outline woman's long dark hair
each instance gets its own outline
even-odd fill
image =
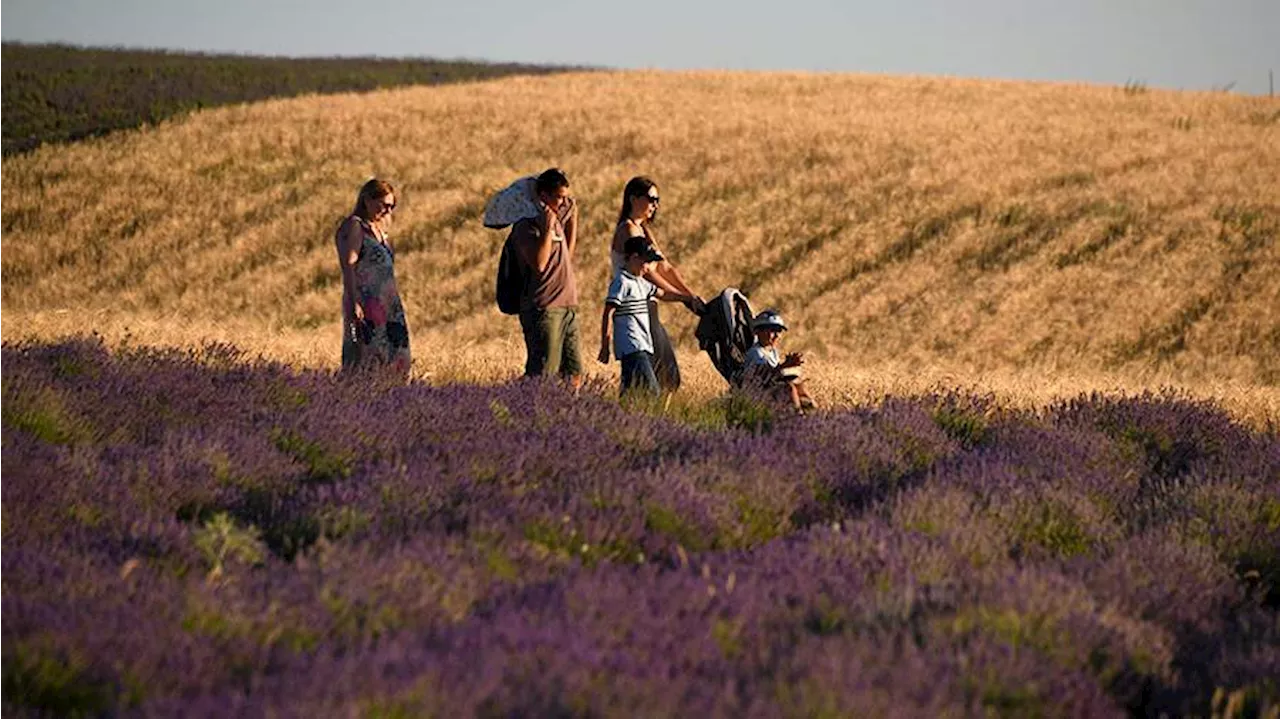
[[[624,189],[621,208],[617,223],[621,224],[630,217],[632,198],[647,195],[650,189],[657,186],[655,182],[645,176],[635,176],[628,181]],[[656,218],[656,209],[653,217]]]

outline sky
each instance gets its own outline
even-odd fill
[[[449,58],[627,68],[782,70],[1002,78],[1123,85],[1129,81],[1162,88],[1267,94],[1269,69],[1280,75],[1280,0],[809,0],[453,0],[355,0],[8,0],[0,6],[0,35],[5,40],[292,56],[340,55]]]

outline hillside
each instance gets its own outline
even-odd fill
[[[1268,99],[1117,88],[850,75],[594,72],[272,100],[199,111],[150,126],[4,157],[0,266],[4,522],[3,711],[6,715],[710,716],[1276,716],[1280,697],[1280,199],[1280,103]],[[655,401],[616,399],[617,367],[593,363],[581,392],[542,382],[508,382],[523,364],[517,320],[497,313],[491,289],[503,233],[480,227],[485,198],[519,174],[563,166],[584,209],[579,271],[584,352],[590,358],[607,276],[607,247],[624,181],[639,172],[656,178],[663,198],[656,233],[692,284],[708,295],[729,284],[748,290],[756,307],[778,306],[794,325],[786,346],[811,352],[806,374],[824,409],[799,416],[725,387],[693,342],[690,314],[665,312],[686,371],[685,389]],[[413,337],[415,383],[337,374],[340,284],[332,234],[370,174],[395,183],[397,268]]]
[[[813,371],[833,394],[851,377],[944,378],[962,384],[1005,373],[1031,384],[1177,384],[1205,390],[1239,387],[1275,409],[1280,373],[1280,101],[1223,94],[1025,83],[847,75],[628,72],[508,78],[492,82],[268,101],[201,112],[151,128],[8,158],[3,163],[3,332],[6,339],[94,330],[142,344],[187,344],[211,336],[302,365],[337,366],[339,284],[331,234],[367,176],[386,176],[402,193],[394,233],[419,372],[470,380],[508,377],[519,371],[517,326],[491,303],[493,267],[503,235],[479,224],[485,197],[520,174],[556,165],[566,168],[585,213],[579,277],[586,297],[604,296],[607,246],[623,183],[635,173],[652,176],[664,195],[656,233],[695,286],[710,294],[728,285],[747,289],[757,307],[778,305],[795,325],[789,346],[813,351]],[[690,316],[667,312],[696,372]],[[589,328],[599,307],[593,300],[583,310]]]
[[[515,74],[539,74],[561,71],[554,67],[426,59],[344,58],[297,58],[183,53],[160,51],[85,48],[55,44],[3,43],[3,155],[25,151],[46,143],[67,142],[160,121],[194,110],[241,102],[307,94],[371,90],[376,88],[489,79]]]

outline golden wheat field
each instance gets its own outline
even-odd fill
[[[390,179],[400,193],[393,232],[398,278],[410,321],[416,375],[431,381],[500,381],[520,373],[523,359],[517,320],[499,313],[492,300],[494,266],[505,234],[480,225],[485,199],[516,177],[554,165],[566,169],[583,212],[578,264],[585,356],[594,356],[600,304],[608,281],[607,247],[627,178],[644,173],[658,182],[664,201],[654,232],[691,284],[707,297],[730,285],[747,291],[755,307],[778,306],[793,325],[786,347],[809,351],[809,382],[820,399],[837,403],[939,385],[991,392],[1015,402],[1037,402],[1086,391],[1133,391],[1168,386],[1219,400],[1241,416],[1265,422],[1280,417],[1280,100],[1229,95],[1075,85],[831,74],[617,72],[576,74],[273,101],[206,111],[159,126],[10,158],[3,161],[3,339],[9,341],[97,331],[111,342],[188,346],[215,339],[300,366],[337,368],[340,342],[340,282],[332,233],[371,174]],[[693,317],[677,307],[664,312],[695,397],[724,387],[692,338]],[[591,365],[595,376],[616,381],[616,366]]]

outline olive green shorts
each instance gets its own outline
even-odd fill
[[[580,355],[576,317],[576,307],[521,310],[520,320],[527,352],[525,374],[530,376],[557,375],[569,377],[582,375],[582,364]]]

